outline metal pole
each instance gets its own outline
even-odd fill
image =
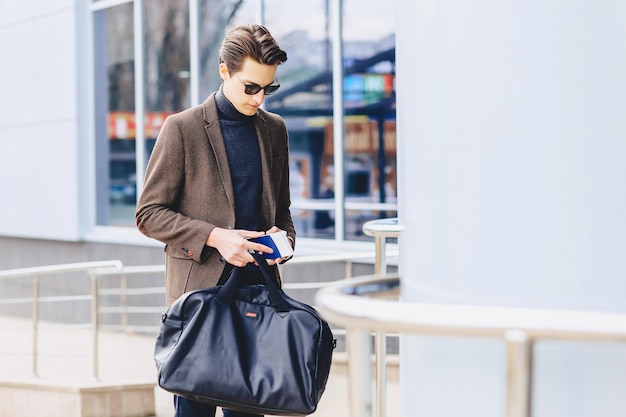
[[[342,0],[333,0],[331,4],[331,13],[333,33],[332,34],[332,57],[333,61],[332,80],[333,114],[333,147],[335,212],[335,240],[342,241],[345,239],[345,213],[344,144],[345,140],[344,121],[344,108],[343,97],[344,93],[343,82],[344,75],[343,60],[343,15]]]
[[[121,302],[122,312],[121,323],[123,327],[125,333],[129,333],[128,304],[128,278],[127,274],[122,274],[121,279],[120,288],[121,286]]]
[[[387,384],[386,371],[386,333],[382,331],[377,331],[375,337],[376,349],[375,347],[376,357],[376,411],[375,415],[378,417],[384,417],[386,414],[386,388]]]
[[[257,0],[255,1],[256,17],[257,23],[261,25],[265,25],[265,1],[263,0]]]
[[[347,329],[346,334],[346,349],[348,354],[349,394],[350,417],[371,417],[372,408],[371,401],[371,378],[370,374],[371,362],[371,353],[369,332],[353,329]]]
[[[193,106],[200,103],[200,59],[199,55],[200,23],[200,8],[197,0],[189,0],[189,7],[189,68],[190,98],[191,102],[190,105]]]
[[[385,237],[377,234],[375,237],[375,251],[376,255],[375,264],[375,275],[381,275],[385,273],[386,269],[386,259],[384,251],[384,247]]]
[[[147,164],[145,149],[146,145],[145,128],[145,124],[146,108],[144,100],[145,96],[144,51],[144,35],[143,4],[143,0],[135,0],[133,6],[134,44],[134,74],[135,80],[134,84],[135,94],[135,151],[136,159],[135,163],[136,183],[136,189],[140,191],[143,187],[143,181],[145,173],[145,168]]]
[[[375,237],[375,251],[376,255],[375,264],[375,274],[381,276],[387,273],[386,242],[386,237],[400,237],[404,229],[403,225],[399,224],[397,218],[386,219],[374,220],[367,222],[363,225],[363,231],[366,235]],[[386,373],[386,332],[382,331],[375,331],[375,354],[376,372],[375,403],[376,407],[375,412],[376,417],[386,417],[386,386],[387,382]]]
[[[375,335],[376,374],[375,401],[376,408],[375,417],[386,417],[386,333],[383,331],[377,331]],[[375,239],[376,253],[375,273],[380,276],[386,273],[387,266],[386,257],[386,237],[383,235],[376,235]]]
[[[376,346],[376,394],[376,417],[385,417],[387,407],[386,403],[387,373],[387,337],[383,331],[377,331],[374,337]],[[376,234],[375,240],[376,242],[376,263],[374,269],[376,275],[384,275],[387,271],[387,265],[386,242],[387,238],[382,234]]]
[[[345,277],[347,278],[351,278],[353,275],[353,264],[351,260],[347,260],[346,262],[345,269]]]
[[[510,330],[505,333],[505,338],[507,349],[507,404],[506,417],[530,417],[531,403],[532,359],[532,342],[524,332],[520,330]]]
[[[34,377],[38,377],[38,333],[39,311],[39,281],[36,276],[33,280],[33,286],[32,290],[33,294],[32,308],[33,334],[32,367]]]
[[[97,275],[92,271],[90,275],[91,277],[91,284],[92,302],[91,307],[92,329],[92,341],[93,357],[92,355],[93,375],[95,380],[99,380],[99,302],[98,279]]]

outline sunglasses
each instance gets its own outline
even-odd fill
[[[262,87],[256,84],[247,84],[235,73],[233,74],[243,83],[245,88],[244,90],[245,94],[250,95],[254,95],[263,90],[266,96],[274,94],[278,89],[280,85],[276,79],[272,84]]]

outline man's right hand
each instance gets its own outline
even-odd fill
[[[262,244],[249,241],[248,239],[251,238],[263,236],[266,232],[260,232],[237,229],[226,229],[217,227],[212,230],[207,239],[206,245],[217,249],[224,259],[229,263],[237,267],[242,267],[250,263],[256,263],[249,251],[253,251],[267,253],[273,253],[272,249]]]

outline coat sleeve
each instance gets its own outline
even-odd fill
[[[168,247],[168,253],[176,254],[180,257],[187,257],[199,262],[204,262],[212,249],[205,247],[206,239],[215,226],[205,221],[192,218],[180,212],[181,198],[180,194],[184,188],[185,176],[185,148],[179,120],[174,117],[170,116],[165,122],[156,141],[155,146],[147,166],[143,189],[139,198],[135,215],[136,223],[140,232],[147,236],[165,243]]]
[[[280,126],[282,131],[279,137],[281,138],[282,158],[280,158],[281,166],[275,167],[280,174],[275,177],[277,180],[277,197],[276,220],[276,226],[287,232],[287,236],[291,238],[293,245],[295,249],[296,233],[290,210],[290,187],[289,164],[289,156],[288,135],[286,127],[281,119]]]

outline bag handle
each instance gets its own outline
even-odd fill
[[[264,278],[265,284],[269,291],[271,305],[279,312],[288,312],[289,310],[287,302],[282,292],[271,277],[271,271],[269,266],[263,255],[253,252],[252,255],[255,259]],[[233,300],[235,294],[239,286],[239,277],[238,270],[240,269],[235,267],[232,272],[229,278],[218,292],[217,295],[218,299],[227,303]]]

